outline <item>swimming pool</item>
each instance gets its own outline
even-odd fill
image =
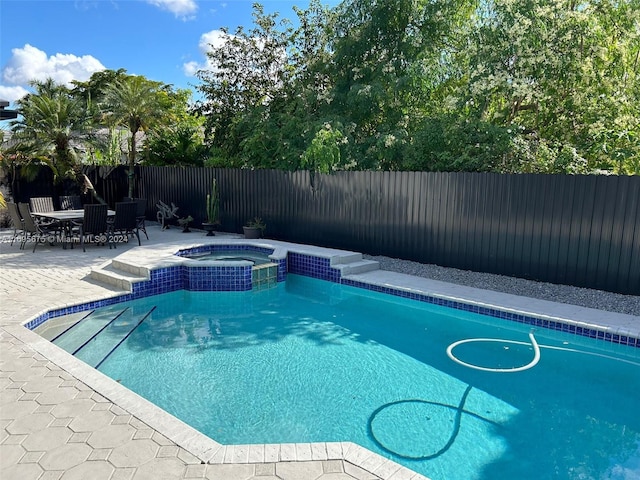
[[[133,332],[100,364],[100,370],[221,443],[249,443],[336,441],[351,440],[437,480],[453,478],[628,478],[640,469],[640,423],[637,412],[640,372],[637,348],[598,342],[586,338],[510,322],[290,274],[286,282],[266,291],[213,293],[179,291],[110,306],[98,313],[119,317],[112,332],[119,339],[124,331]],[[528,367],[516,372],[481,371],[458,363],[453,359],[492,370]],[[106,352],[111,345],[104,336],[100,338]],[[101,361],[101,353],[88,362]],[[470,339],[492,340],[461,343]]]

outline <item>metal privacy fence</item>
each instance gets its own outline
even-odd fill
[[[352,250],[471,270],[501,274],[630,294],[640,295],[640,177],[541,175],[506,175],[485,173],[383,172],[339,172],[328,175],[281,171],[197,168],[141,167],[137,171],[136,196],[146,198],[149,218],[155,218],[155,204],[160,200],[177,204],[179,216],[191,215],[196,225],[205,219],[205,200],[213,178],[217,179],[221,197],[221,230],[240,232],[247,219],[259,216],[267,223],[266,237]],[[126,195],[126,172],[121,168],[100,178],[95,168],[91,174],[96,187],[110,204]]]

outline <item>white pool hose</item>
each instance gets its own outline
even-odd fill
[[[523,366],[508,368],[492,368],[475,365],[464,362],[453,355],[453,349],[460,345],[475,342],[495,342],[522,345],[527,345],[529,343],[502,339],[488,338],[476,338],[460,340],[449,345],[446,351],[450,359],[459,364],[470,368],[483,371],[503,373],[512,373],[527,370],[535,366],[540,361],[540,348],[532,332],[529,333],[529,338],[534,351],[534,357],[531,362]]]

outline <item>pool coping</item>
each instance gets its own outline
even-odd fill
[[[19,325],[5,326],[7,331],[35,350],[53,361],[72,375],[117,405],[123,408],[204,462],[213,464],[252,463],[324,460],[345,460],[384,480],[411,479],[422,479],[427,477],[352,442],[334,442],[291,444],[222,445],[46,340],[25,327],[32,320],[28,320]],[[476,308],[497,309],[563,324],[595,329],[604,333],[640,337],[640,317],[608,312],[490,291],[381,270],[345,275],[345,284],[354,286],[369,285],[374,292],[394,289],[403,296],[424,295],[447,302],[463,302]],[[190,248],[184,241],[151,247],[136,247],[114,258],[137,264],[142,269],[168,267],[190,262],[203,263],[183,257],[166,257],[177,248]],[[276,256],[291,252],[332,260],[337,258],[334,267],[344,265],[339,257],[353,258],[354,252],[275,241],[255,241],[220,239],[214,243],[249,244],[273,249]],[[37,317],[62,306],[51,307],[31,318]],[[122,296],[122,292],[113,292],[103,298]],[[212,242],[207,240],[191,245],[195,246]]]

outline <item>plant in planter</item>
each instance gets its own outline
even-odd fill
[[[189,233],[190,231],[189,227],[189,223],[193,221],[193,217],[189,216],[183,218],[179,218],[178,221],[179,225],[183,228],[183,233]]]
[[[219,217],[219,193],[216,179],[213,179],[211,188],[211,192],[207,194],[206,203],[206,211],[207,217],[206,222],[203,222],[203,229],[208,232],[206,236],[214,236],[215,227],[220,224]]]
[[[253,219],[249,220],[243,228],[245,238],[254,239],[261,238],[266,228],[266,225],[263,220],[259,217],[254,217]]]

